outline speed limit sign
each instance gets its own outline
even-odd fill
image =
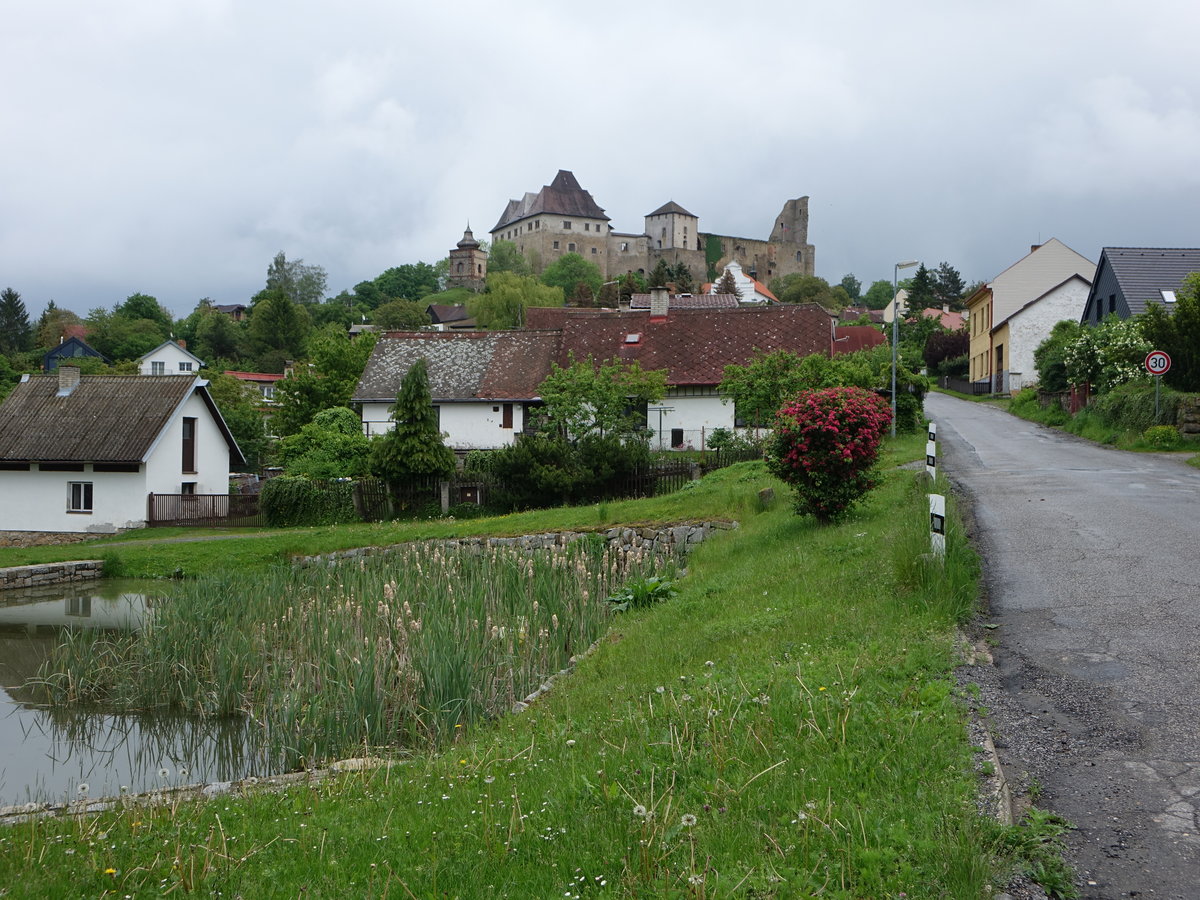
[[[1169,356],[1166,352],[1156,350],[1150,352],[1145,359],[1145,367],[1149,373],[1156,376],[1160,376],[1168,372],[1171,367],[1171,360]]]

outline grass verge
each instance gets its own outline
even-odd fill
[[[447,749],[399,765],[246,796],[29,823],[0,831],[0,881],[13,897],[200,892],[230,896],[577,897],[983,897],[993,891],[1004,859],[1020,855],[1021,842],[978,814],[962,707],[952,695],[953,625],[974,611],[977,563],[955,518],[950,521],[945,565],[926,559],[927,507],[920,475],[894,468],[861,508],[835,527],[792,515],[784,498],[763,504],[757,491],[774,483],[758,464],[742,464],[712,475],[683,498],[662,498],[661,515],[677,516],[681,499],[702,518],[721,508],[743,526],[697,548],[674,600],[620,616],[594,653],[528,712],[460,732]],[[585,511],[555,511],[515,531],[557,528]],[[907,457],[919,457],[923,437],[912,440]]]

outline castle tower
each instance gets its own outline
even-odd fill
[[[475,239],[468,223],[463,237],[449,253],[449,268],[447,276],[448,287],[466,287],[475,291],[481,291],[486,284],[487,264],[487,253],[481,247],[480,243]]]

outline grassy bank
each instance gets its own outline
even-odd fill
[[[743,526],[699,546],[674,600],[618,617],[594,653],[527,712],[459,731],[448,749],[398,765],[271,793],[25,824],[0,831],[0,881],[13,897],[132,895],[197,892],[229,896],[558,897],[983,897],[995,883],[997,855],[1017,843],[975,811],[975,784],[960,706],[952,695],[953,625],[971,613],[976,589],[975,559],[953,519],[945,568],[923,561],[928,526],[924,489],[912,471],[889,469],[884,485],[845,523],[823,528],[791,514],[783,490],[754,463],[714,473],[695,489],[626,509],[632,520],[737,517]],[[486,527],[507,533],[581,526],[587,519],[619,521],[623,503],[605,509],[561,510]],[[331,549],[346,538],[316,532],[290,539]],[[781,494],[773,504],[762,505],[756,492],[769,485]],[[919,457],[923,436],[900,448],[909,459]],[[270,558],[265,544],[247,559]]]

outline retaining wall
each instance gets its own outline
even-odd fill
[[[103,560],[79,560],[17,567],[0,568],[0,590],[26,588],[85,580],[94,580],[102,577]]]

